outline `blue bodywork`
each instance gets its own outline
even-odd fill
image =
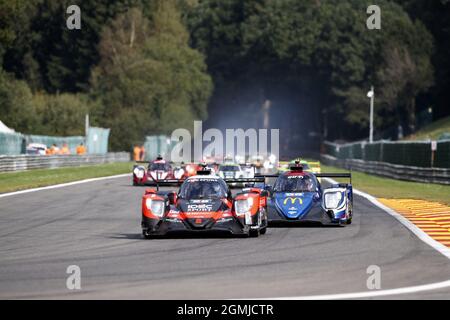
[[[317,182],[317,186],[314,192],[281,192],[273,191],[268,200],[268,214],[269,224],[273,225],[281,223],[298,222],[306,222],[319,223],[324,225],[331,224],[347,224],[351,223],[352,215],[352,207],[353,197],[351,184],[342,184],[332,185],[324,190],[314,175]],[[323,197],[326,192],[341,194],[341,199],[335,209],[326,209]]]

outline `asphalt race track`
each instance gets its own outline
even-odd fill
[[[259,238],[198,238],[194,237],[156,240],[143,240],[140,231],[140,199],[145,188],[130,186],[130,178],[118,178],[0,198],[0,299],[32,298],[54,299],[174,299],[257,298],[335,294],[367,291],[367,266],[378,265],[381,269],[381,289],[401,288],[450,280],[450,264],[448,259],[421,241],[399,222],[364,199],[356,196],[354,205],[355,217],[352,225],[342,228],[273,228]],[[450,288],[431,291],[385,297],[415,299],[450,298]],[[66,285],[68,265],[78,265],[81,269],[81,290],[67,290]]]

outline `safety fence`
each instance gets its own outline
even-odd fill
[[[118,162],[126,162],[130,161],[130,154],[126,152],[118,152],[116,153],[97,154],[75,155],[16,155],[12,156],[0,155],[0,172],[4,172],[19,171],[33,169],[45,169],[54,168],[69,167],[100,164]]]
[[[177,142],[175,141],[171,141],[171,136],[160,135],[154,136],[147,136],[144,144],[145,152],[145,160],[149,160],[154,159],[160,154],[164,159],[170,159],[170,155],[172,150],[174,146]]]
[[[95,127],[89,127],[88,132],[86,137],[82,136],[56,137],[58,136],[31,135],[27,135],[19,133],[0,133],[0,155],[17,155],[26,153],[26,147],[31,143],[36,143],[43,144],[48,147],[52,146],[54,144],[60,147],[64,144],[67,144],[71,153],[76,153],[77,146],[81,143],[85,144],[87,148],[87,153],[92,154],[103,154],[108,152],[108,142],[110,129],[99,128]]]
[[[49,147],[54,144],[60,147],[64,144],[67,144],[69,149],[71,153],[76,153],[77,146],[81,143],[85,143],[85,137],[81,136],[61,137],[48,136],[36,135],[23,135],[23,145],[22,147],[25,154],[25,147],[31,143],[38,143],[43,144]]]
[[[86,139],[86,145],[88,152],[94,154],[103,154],[108,152],[108,144],[110,129],[107,129],[95,127],[89,127]]]
[[[396,142],[388,141],[378,141],[373,143],[361,142],[346,144],[341,145],[329,142],[324,143],[322,153],[333,157],[339,160],[353,159],[375,162],[425,168],[450,168],[450,140],[444,140],[442,141],[400,141]]]
[[[18,133],[0,133],[0,154],[7,154],[11,155],[24,153],[25,152],[25,148],[24,137],[22,134]]]
[[[347,169],[391,178],[401,180],[421,182],[443,184],[450,185],[450,169],[440,168],[429,168],[406,166],[374,161],[367,161],[355,159],[338,159],[332,156],[321,154],[321,163],[327,165],[334,166]]]

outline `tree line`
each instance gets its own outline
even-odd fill
[[[145,135],[168,133],[179,127],[191,128],[194,119],[205,119],[218,108],[225,108],[237,98],[231,94],[248,88],[252,94],[239,96],[243,103],[254,104],[282,93],[300,101],[307,95],[318,111],[334,121],[328,121],[330,138],[356,139],[363,136],[368,120],[366,92],[372,84],[376,87],[377,101],[376,125],[381,128],[404,122],[414,131],[415,115],[425,106],[433,106],[437,117],[448,115],[447,101],[449,97],[450,9],[448,0],[427,1],[413,0],[377,0],[382,12],[382,30],[367,30],[366,2],[358,0],[250,0],[84,0],[81,4],[81,30],[68,30],[66,26],[66,9],[74,1],[60,0],[0,0],[0,119],[15,130],[25,133],[53,135],[83,135],[84,114],[90,113],[92,124],[111,128],[110,147],[114,150],[129,150],[132,144],[142,142]]]

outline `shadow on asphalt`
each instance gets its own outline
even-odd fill
[[[247,236],[239,235],[215,234],[188,234],[190,233],[184,234],[177,234],[162,236],[155,236],[150,239],[145,239],[142,234],[138,233],[127,234],[128,233],[118,234],[108,237],[108,238],[113,239],[120,239],[135,240],[139,239],[146,240],[181,239],[223,239],[244,238],[248,238]]]
[[[320,229],[327,228],[343,228],[344,226],[345,225],[340,225],[334,224],[326,225],[319,223],[309,222],[311,223],[301,222],[294,222],[282,223],[284,222],[277,223],[273,223],[273,222],[269,224],[269,229],[274,228],[274,229],[283,228],[316,228]]]

